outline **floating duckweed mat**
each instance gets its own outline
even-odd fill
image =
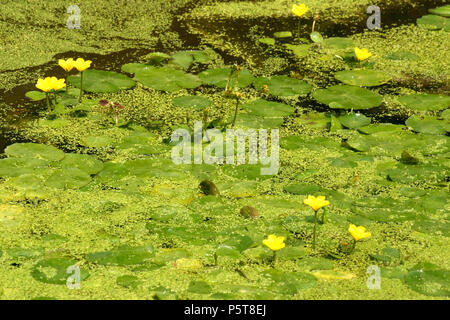
[[[0,2],[0,34],[4,40],[0,62],[0,299],[361,299],[361,293],[368,299],[449,299],[450,175],[450,115],[448,58],[448,6],[442,1],[380,1],[382,30],[367,30],[367,11],[370,1],[304,1],[310,10],[301,17],[292,15],[292,1],[137,1],[132,7],[88,0],[79,5],[83,18],[79,29],[67,29],[64,3],[55,0],[43,9],[35,2]],[[228,129],[245,134],[267,135],[267,144],[228,143]],[[80,57],[93,62],[81,75],[76,66],[67,74],[57,60]],[[68,80],[68,89],[55,87],[46,93],[42,84],[47,76]],[[202,161],[194,162],[200,136]],[[370,289],[367,281],[375,278],[381,290]],[[233,144],[236,154],[220,157]],[[399,22],[391,19],[400,10],[405,13]],[[218,158],[208,158],[205,149]]]

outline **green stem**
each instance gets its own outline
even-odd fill
[[[356,244],[356,240],[353,240],[352,251],[356,250],[355,249]]]
[[[314,218],[314,224],[313,239],[313,250],[315,250],[316,238],[316,231],[317,215],[317,211],[315,211]]]
[[[66,84],[66,90],[65,90],[67,94],[68,92],[68,78],[69,74],[67,71],[66,76],[66,82],[65,80]]]
[[[298,22],[298,38],[300,38],[301,31],[300,33],[301,26],[300,21],[300,20]]]
[[[315,28],[316,20],[314,19],[312,26],[312,32],[314,32]]]
[[[83,91],[83,72],[81,72],[80,79],[80,89],[79,102],[81,103]]]
[[[44,93],[46,94],[46,102],[49,114],[51,111],[49,96],[48,92]]]
[[[232,125],[233,128],[235,125],[235,123],[237,116],[239,104],[239,98],[236,98],[236,107],[233,120]]]
[[[274,267],[276,263],[276,252],[278,251],[273,251],[273,254],[272,261]]]

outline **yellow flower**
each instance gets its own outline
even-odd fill
[[[356,47],[355,46],[354,50],[356,57],[359,61],[362,61],[367,59],[373,55],[367,50],[369,49],[362,48],[364,49],[360,49]]]
[[[316,197],[311,195],[309,195],[307,199],[304,200],[304,204],[308,205],[316,211],[325,206],[329,205],[331,203],[327,200],[325,200],[325,196],[320,196]]]
[[[305,4],[298,4],[300,5],[293,4],[292,11],[293,13],[299,17],[303,16],[309,9]]]
[[[65,79],[58,79],[55,77],[47,77],[44,79],[39,78],[36,85],[37,88],[45,92],[51,92],[49,91],[54,90],[56,91],[61,89],[65,87],[66,86],[65,81]]]
[[[366,232],[366,228],[362,226],[356,227],[355,225],[351,224],[350,223],[348,230],[350,234],[351,234],[355,241],[359,241],[359,240],[367,238],[371,236],[371,234],[370,232]]]
[[[86,61],[82,58],[78,58],[74,63],[74,67],[80,72],[82,72],[90,67],[90,66],[92,62],[93,61],[87,60]]]
[[[285,237],[282,236],[278,237],[274,235],[269,235],[267,239],[263,240],[263,244],[270,248],[273,251],[277,251],[285,247],[285,242],[284,244]]]
[[[70,58],[66,60],[60,59],[58,61],[59,66],[61,66],[66,72],[70,72],[73,69],[75,61],[71,58]]]

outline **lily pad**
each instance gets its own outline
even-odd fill
[[[103,168],[103,162],[97,159],[93,156],[85,154],[77,154],[69,153],[71,154],[66,154],[64,158],[59,164],[63,170],[74,168],[80,169],[80,170],[85,172],[90,175],[99,173]]]
[[[311,48],[311,44],[301,44],[299,45],[285,44],[285,46],[287,49],[292,51],[298,58],[302,58],[308,55],[309,49]]]
[[[27,174],[33,174],[36,169],[42,169],[48,167],[48,161],[42,159],[30,158],[7,158],[5,159],[0,159],[0,176],[7,177],[16,177]]]
[[[334,109],[369,109],[380,105],[383,100],[381,96],[367,89],[354,86],[344,85],[338,85],[323,89],[319,89],[313,93],[313,98],[319,102],[325,104]]]
[[[51,161],[58,161],[64,158],[64,152],[52,146],[42,144],[30,143],[16,143],[9,146],[5,149],[5,153],[10,157],[23,158],[34,158],[46,160]]]
[[[358,113],[350,113],[345,115],[338,118],[341,124],[350,129],[356,129],[365,126],[369,125],[371,121],[371,119],[362,114]]]
[[[111,137],[105,136],[88,136],[84,138],[81,141],[84,146],[94,148],[103,148],[108,147],[112,145],[114,141]]]
[[[415,131],[418,132],[430,134],[441,135],[445,134],[450,131],[450,123],[445,120],[439,120],[435,117],[429,116],[422,116],[413,115],[405,121],[406,125],[411,128]]]
[[[262,99],[257,99],[242,105],[243,108],[251,112],[251,114],[264,117],[284,117],[289,115],[294,112],[294,108],[286,104],[275,102],[269,101]]]
[[[133,74],[144,71],[152,70],[156,67],[152,66],[154,65],[135,63],[130,63],[123,65],[121,68],[122,71]]]
[[[426,15],[422,17],[417,19],[417,24],[422,27],[429,30],[440,30],[442,29],[446,31],[450,31],[450,19],[442,16],[436,15],[430,14],[432,15]]]
[[[256,80],[254,84],[257,90],[262,90],[264,85],[266,85],[268,89],[268,93],[275,96],[288,96],[303,95],[307,94],[312,90],[312,86],[305,81],[289,77],[285,75],[281,75],[279,76],[274,76],[270,78],[261,77]]]
[[[337,79],[345,84],[349,85],[358,86],[378,86],[386,83],[392,78],[383,72],[374,70],[346,70],[335,73],[336,80]]]
[[[85,186],[90,183],[91,179],[90,175],[84,171],[77,168],[66,168],[58,170],[53,174],[45,181],[45,185],[52,188],[63,189],[77,189]]]
[[[262,38],[258,39],[259,41],[259,42],[269,45],[274,45],[275,43],[275,39],[267,37],[266,38]]]
[[[440,268],[437,266],[430,263],[419,263],[410,270],[407,275],[403,279],[406,285],[411,289],[422,294],[429,296],[446,297],[450,297],[450,271]]]
[[[450,5],[444,5],[446,6],[441,6],[436,8],[430,9],[428,11],[433,14],[438,15],[445,17],[450,17]]]
[[[398,101],[410,109],[422,111],[437,111],[446,109],[450,107],[450,96],[435,94],[412,94],[398,97]]]
[[[146,245],[138,247],[123,246],[118,248],[110,251],[93,253],[87,255],[86,259],[90,262],[97,264],[104,265],[117,265],[121,266],[130,265],[140,264],[154,256],[154,249],[152,245]]]
[[[288,38],[293,36],[291,31],[278,31],[280,32],[276,32],[272,35],[276,38]]]
[[[46,98],[46,94],[44,92],[40,91],[29,91],[25,93],[25,96],[29,98],[34,101],[38,101],[42,100]]]
[[[231,70],[230,68],[218,68],[216,69],[209,69],[205,71],[199,73],[198,76],[204,83],[210,85],[214,85],[220,88],[224,88],[226,87]],[[244,70],[239,71],[239,76],[237,85],[235,82],[235,73],[231,77],[230,86],[234,88],[234,87],[238,87],[243,88],[249,86],[254,80],[254,78],[248,70],[244,69]]]
[[[184,69],[188,69],[193,63],[209,63],[211,60],[210,56],[205,52],[200,50],[188,50],[186,51],[179,51],[173,54],[172,56],[172,60],[171,62],[180,66]]]
[[[129,275],[122,275],[124,276],[119,276],[116,280],[116,282],[119,286],[132,289],[136,289],[140,283],[139,279],[137,276]]]
[[[211,101],[206,97],[200,96],[190,95],[192,96],[182,96],[174,98],[172,101],[173,104],[178,107],[189,108],[203,109],[208,107],[211,105]]]
[[[319,32],[315,31],[310,34],[310,36],[311,40],[316,43],[322,43],[324,40],[322,36]]]
[[[212,288],[211,287],[207,282],[203,281],[191,281],[188,288],[188,291],[193,293],[202,294],[209,294],[212,292]]]
[[[137,72],[135,75],[135,79],[140,82],[144,85],[151,88],[158,90],[170,92],[174,92],[182,89],[195,88],[201,85],[201,80],[196,76],[192,74],[186,73],[180,70],[176,70],[172,68],[166,67],[155,68]]]
[[[325,39],[324,43],[326,45],[324,46],[330,47],[336,49],[343,49],[352,48],[356,45],[354,45],[354,41],[350,38],[340,37],[332,37]]]
[[[71,266],[75,266],[77,262],[73,260],[65,258],[52,258],[39,261],[33,268],[31,275],[35,280],[45,283],[50,284],[66,284],[69,277],[73,277],[74,273],[67,272]],[[80,269],[80,281],[86,280],[89,276],[89,274],[85,269]]]
[[[124,89],[129,89],[135,86],[135,82],[126,75],[110,71],[97,70],[89,69],[83,72],[83,90],[90,92],[99,93],[112,93],[117,92]],[[78,88],[80,88],[80,76],[68,76],[68,82]]]

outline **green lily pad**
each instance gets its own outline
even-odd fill
[[[313,98],[319,102],[325,104],[334,109],[369,109],[380,105],[383,100],[381,96],[366,89],[347,85],[337,85],[324,89],[319,89],[313,93]]]
[[[230,68],[218,68],[216,69],[209,69],[205,71],[199,73],[198,76],[204,83],[210,85],[214,85],[220,88],[224,88],[226,87],[231,70]],[[239,71],[239,76],[237,85],[235,82],[235,73],[231,76],[231,80],[229,84],[232,88],[238,87],[243,88],[249,86],[254,81],[254,77],[248,70],[244,69],[244,70]]]
[[[358,128],[358,131],[365,134],[372,134],[380,132],[395,132],[402,131],[405,126],[403,125],[397,125],[389,123],[378,123],[374,124],[371,124],[361,127]]]
[[[302,58],[308,55],[309,49],[311,48],[311,44],[301,44],[299,45],[285,44],[285,46],[287,49],[292,51],[298,58]]]
[[[269,101],[262,99],[257,99],[242,105],[242,109],[243,108],[251,112],[251,114],[258,116],[267,117],[284,117],[289,115],[294,112],[294,108],[286,104],[275,102]]]
[[[205,52],[200,50],[188,50],[186,51],[179,51],[173,54],[172,57],[172,63],[176,64],[180,66],[184,69],[188,69],[193,63],[209,63],[211,60],[210,56]]]
[[[334,265],[332,261],[328,259],[319,257],[309,257],[302,259],[298,262],[297,261],[297,266],[302,270],[306,271],[325,270],[329,270],[333,269]]]
[[[437,111],[449,108],[450,106],[450,96],[434,94],[412,94],[398,97],[398,100],[404,105],[409,108],[414,110],[425,111]]]
[[[439,120],[432,116],[422,116],[413,115],[405,121],[406,125],[411,128],[415,131],[418,132],[430,134],[441,135],[445,134],[450,131],[450,123],[445,120]]]
[[[441,6],[436,8],[430,9],[428,11],[433,14],[438,15],[445,17],[450,17],[450,5],[444,5],[446,6]]]
[[[431,182],[440,181],[446,178],[450,171],[447,167],[440,165],[433,164],[415,165],[411,166],[411,165],[398,164],[397,168],[389,169],[386,171],[388,179],[395,182],[407,184],[416,182],[425,181]]]
[[[167,60],[170,59],[170,55],[160,52],[153,52],[146,55],[145,58],[148,62],[149,64],[154,65],[158,65]]]
[[[127,288],[135,289],[139,286],[140,282],[138,277],[137,276],[129,275],[125,275],[117,277],[116,282],[119,286]]]
[[[342,168],[354,168],[358,166],[356,162],[346,159],[335,158],[330,162],[330,166]]]
[[[178,107],[203,109],[208,107],[211,105],[211,101],[206,97],[200,96],[190,95],[192,96],[182,96],[174,98],[172,101],[173,104]]]
[[[450,271],[442,269],[437,266],[430,263],[419,263],[410,270],[407,275],[403,279],[406,285],[411,289],[422,294],[429,296],[446,297],[450,297]]]
[[[59,169],[54,173],[45,181],[45,185],[52,188],[63,189],[77,189],[85,186],[90,183],[91,179],[90,175],[84,171],[77,168],[67,168],[63,169]]]
[[[326,113],[312,112],[307,112],[309,113],[302,114],[295,118],[296,123],[303,125],[310,128],[324,129],[327,128],[332,120],[332,118]]]
[[[0,159],[0,176],[7,177],[16,177],[27,174],[33,174],[36,169],[43,169],[48,167],[48,161],[42,159],[30,158],[6,158],[4,159]]]
[[[188,258],[192,256],[192,253],[183,248],[176,248],[172,249],[168,249],[164,250],[161,252],[159,252],[153,260],[154,263],[159,264],[164,264],[184,258]]]
[[[121,68],[122,71],[133,74],[137,74],[136,73],[145,71],[152,70],[155,68],[153,65],[136,63],[135,63],[127,63],[129,64],[124,64]]]
[[[135,79],[140,82],[144,85],[151,88],[158,90],[170,92],[174,92],[182,89],[195,88],[201,85],[201,80],[196,76],[192,74],[186,73],[180,70],[176,70],[172,68],[166,67],[155,68],[137,72],[135,75]]]
[[[69,277],[73,277],[74,272],[67,272],[71,266],[75,266],[77,262],[73,260],[65,258],[52,258],[39,261],[33,268],[31,275],[35,280],[45,283],[50,284],[66,284]],[[89,276],[89,273],[85,269],[80,269],[80,281],[86,280]]]
[[[190,292],[200,294],[209,294],[212,292],[212,288],[211,287],[207,282],[203,281],[191,281],[188,288],[188,292]]]
[[[266,38],[262,38],[258,39],[259,41],[259,42],[269,45],[275,45],[275,39],[267,37]]]
[[[58,161],[64,159],[64,152],[52,146],[42,144],[30,143],[16,143],[9,146],[5,149],[5,153],[10,157],[23,158],[34,158],[46,160],[51,161]]]
[[[276,32],[273,34],[275,38],[288,38],[293,36],[291,31],[279,31],[281,32]]]
[[[416,61],[420,60],[420,57],[418,55],[405,51],[397,51],[388,54],[384,56],[385,59],[394,60],[407,60]]]
[[[254,84],[257,90],[262,90],[264,85],[266,85],[268,89],[268,93],[275,96],[288,96],[303,95],[307,94],[312,90],[312,86],[305,81],[289,77],[285,75],[281,75],[279,76],[274,76],[270,78],[261,77],[256,80]]]
[[[102,265],[117,265],[121,266],[130,265],[140,264],[153,257],[155,251],[153,245],[147,245],[138,247],[123,246],[113,250],[104,252],[99,252],[88,254],[86,258],[89,262]]]
[[[35,258],[40,256],[44,253],[44,249],[40,248],[29,248],[31,249],[16,247],[18,248],[11,248],[6,250],[9,255],[14,258],[27,258],[25,259]]]
[[[106,136],[88,136],[84,138],[81,141],[84,146],[92,148],[102,148],[109,147],[113,144],[114,140],[110,137]]]
[[[417,23],[419,26],[429,30],[440,30],[442,29],[446,31],[450,31],[450,20],[447,18],[442,16],[436,15],[430,14],[432,15],[426,15],[422,17],[417,19]]]
[[[124,89],[129,89],[135,86],[135,82],[131,79],[125,75],[110,71],[97,70],[89,69],[83,72],[83,90],[90,92],[99,93],[112,93],[117,92]],[[68,82],[78,88],[80,88],[80,76],[68,76]]]
[[[304,183],[294,183],[288,185],[284,187],[284,191],[285,191],[292,194],[301,195],[311,195],[316,193],[322,190],[322,187],[316,185]]]
[[[347,85],[360,86],[378,86],[386,83],[392,78],[383,72],[374,70],[346,70],[340,71],[335,73],[335,78]]]
[[[322,36],[319,32],[315,31],[310,34],[310,36],[311,40],[316,43],[322,43],[324,40]]]
[[[93,156],[85,154],[78,154],[70,153],[66,154],[64,158],[59,164],[63,170],[74,168],[80,169],[90,175],[99,173],[103,168],[103,162],[97,159]]]
[[[369,125],[371,121],[371,119],[359,113],[350,113],[345,115],[338,118],[341,124],[350,129],[356,129],[365,126]]]
[[[416,219],[412,227],[413,230],[424,233],[429,234],[439,234],[443,236],[448,237],[450,236],[450,222],[448,221],[440,221],[435,219],[423,218],[419,218],[421,219]]]
[[[326,45],[324,46],[330,47],[336,49],[343,49],[352,48],[356,45],[354,45],[354,41],[350,38],[340,37],[332,37],[325,39],[324,43]]]
[[[25,93],[25,96],[29,98],[34,101],[38,101],[42,100],[46,98],[46,96],[45,92],[39,91],[29,91]]]
[[[238,114],[236,121],[236,127],[242,128],[243,127],[256,129],[271,128],[277,128],[281,126],[284,122],[284,118],[280,117],[275,117],[273,118],[258,116],[251,114]],[[231,117],[229,122],[233,121]]]

